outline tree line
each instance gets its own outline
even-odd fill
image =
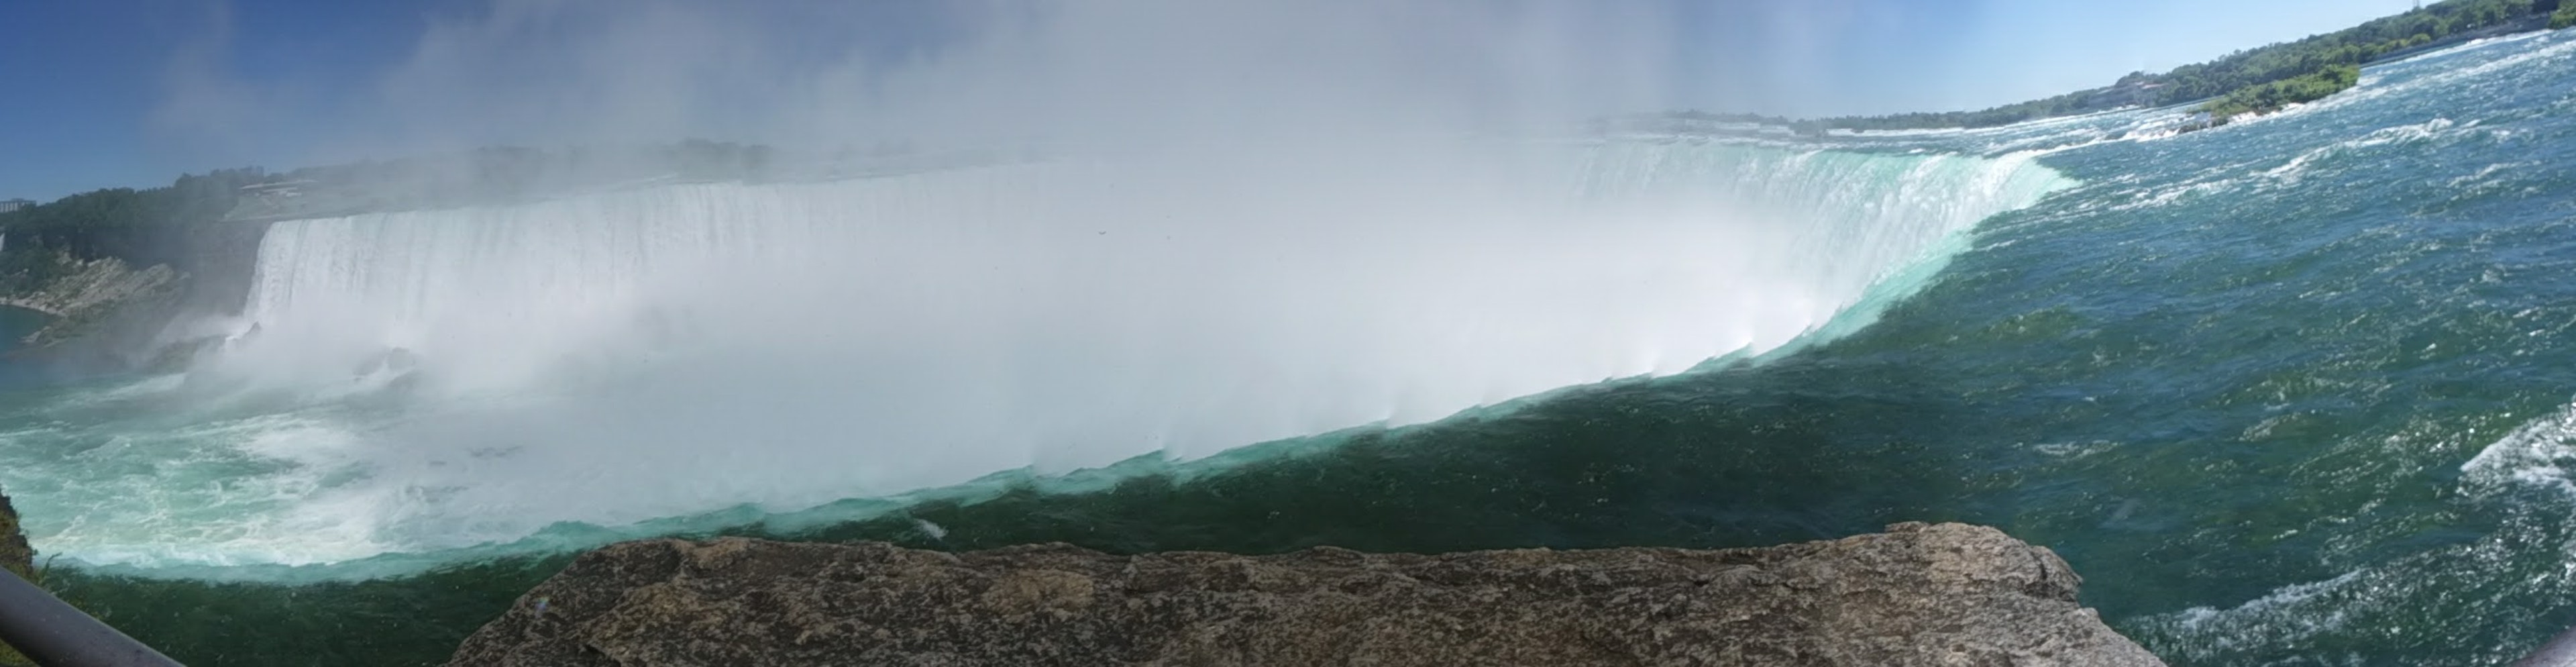
[[[2476,32],[2522,24],[2535,15],[2558,9],[2554,0],[2544,10],[2536,0],[2451,0],[2393,16],[2377,19],[2346,30],[2232,54],[2212,62],[2184,66],[2149,80],[2164,85],[2157,102],[2164,105],[2218,97],[2203,109],[2219,116],[2272,110],[2291,103],[2315,100],[2355,85],[2358,77],[2343,72],[2394,52]]]
[[[222,220],[236,203],[241,187],[271,181],[274,177],[256,166],[180,176],[171,186],[144,189],[110,188],[70,195],[51,202],[0,214],[0,232],[6,235],[5,247],[0,247],[0,289],[13,292],[34,289],[75,268],[73,261],[117,258],[136,266],[170,264],[184,267],[193,259],[187,253],[184,230]]]

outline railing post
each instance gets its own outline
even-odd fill
[[[43,667],[180,667],[177,662],[66,603],[41,588],[6,570],[0,570],[0,639]]]

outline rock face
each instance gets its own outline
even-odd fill
[[[27,335],[13,355],[33,355],[55,360],[77,357],[85,363],[105,356],[106,350],[137,346],[124,338],[148,337],[155,333],[183,292],[187,278],[165,264],[136,269],[118,259],[81,260],[58,254],[55,260],[64,273],[31,292],[0,295],[0,304],[42,312],[53,316],[43,327]],[[139,319],[152,319],[149,330],[111,341],[101,334],[112,331],[146,329],[135,321]]]
[[[71,269],[68,273],[44,285],[35,292],[6,298],[7,305],[35,310],[59,317],[68,317],[136,298],[162,289],[178,279],[176,272],[166,266],[158,265],[138,270],[117,259],[78,260],[67,258],[60,259]]]
[[[0,568],[5,568],[22,576],[32,576],[33,550],[20,529],[18,514],[5,494],[0,494]]]
[[[1119,557],[1058,544],[951,555],[876,544],[836,545],[745,540],[628,542],[586,554],[466,640],[450,666],[981,665],[1037,666],[1592,665],[2146,666],[2163,664],[2075,603],[2078,578],[2056,555],[1985,527],[1899,523],[1884,534],[1758,549],[1710,550],[1631,548],[1589,551],[1510,550],[1430,556],[1364,554],[1330,547],[1259,558],[1188,551]]]
[[[30,580],[34,579],[33,562],[34,552],[20,529],[18,514],[5,494],[0,494],[0,568]],[[34,664],[21,654],[4,644],[0,644],[0,667],[13,667]]]
[[[232,317],[243,309],[255,277],[258,250],[269,224],[229,222],[183,226],[161,241],[168,246],[154,252],[169,262],[142,266],[114,258],[82,260],[62,251],[53,253],[47,279],[32,285],[14,283],[0,291],[0,305],[34,310],[53,316],[43,327],[26,336],[12,355],[66,365],[65,369],[82,373],[177,369],[208,340],[222,337],[192,324]]]

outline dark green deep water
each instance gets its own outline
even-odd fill
[[[1503,547],[1750,546],[1851,535],[1903,520],[1983,522],[2060,552],[2085,576],[2084,597],[2112,623],[2176,665],[2500,665],[2576,619],[2576,387],[2576,38],[2552,33],[2374,68],[2357,91],[2283,116],[2170,138],[2115,141],[2134,116],[2082,119],[1996,132],[1840,140],[1840,150],[2055,151],[2040,161],[2084,184],[1985,223],[1937,281],[1855,334],[1758,364],[1739,363],[1680,376],[1599,384],[1416,428],[1353,431],[1271,448],[1232,466],[1181,466],[1074,493],[1024,482],[992,494],[919,503],[876,519],[818,526],[752,522],[729,532],[817,540],[875,539],[950,550],[1058,540],[1116,552],[1196,548],[1262,554],[1316,545],[1417,552]],[[58,572],[69,594],[137,636],[194,665],[427,665],[564,560],[514,555],[394,579],[300,585],[153,579],[95,572]],[[946,528],[935,539],[916,520]]]

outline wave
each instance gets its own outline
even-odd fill
[[[2576,500],[2576,481],[2571,481],[2569,469],[2571,462],[2576,462],[2576,405],[2569,406],[2532,420],[2491,443],[2461,467],[2463,478],[2476,484],[2476,489],[2491,493],[2497,490],[2516,486],[2548,489]]]

